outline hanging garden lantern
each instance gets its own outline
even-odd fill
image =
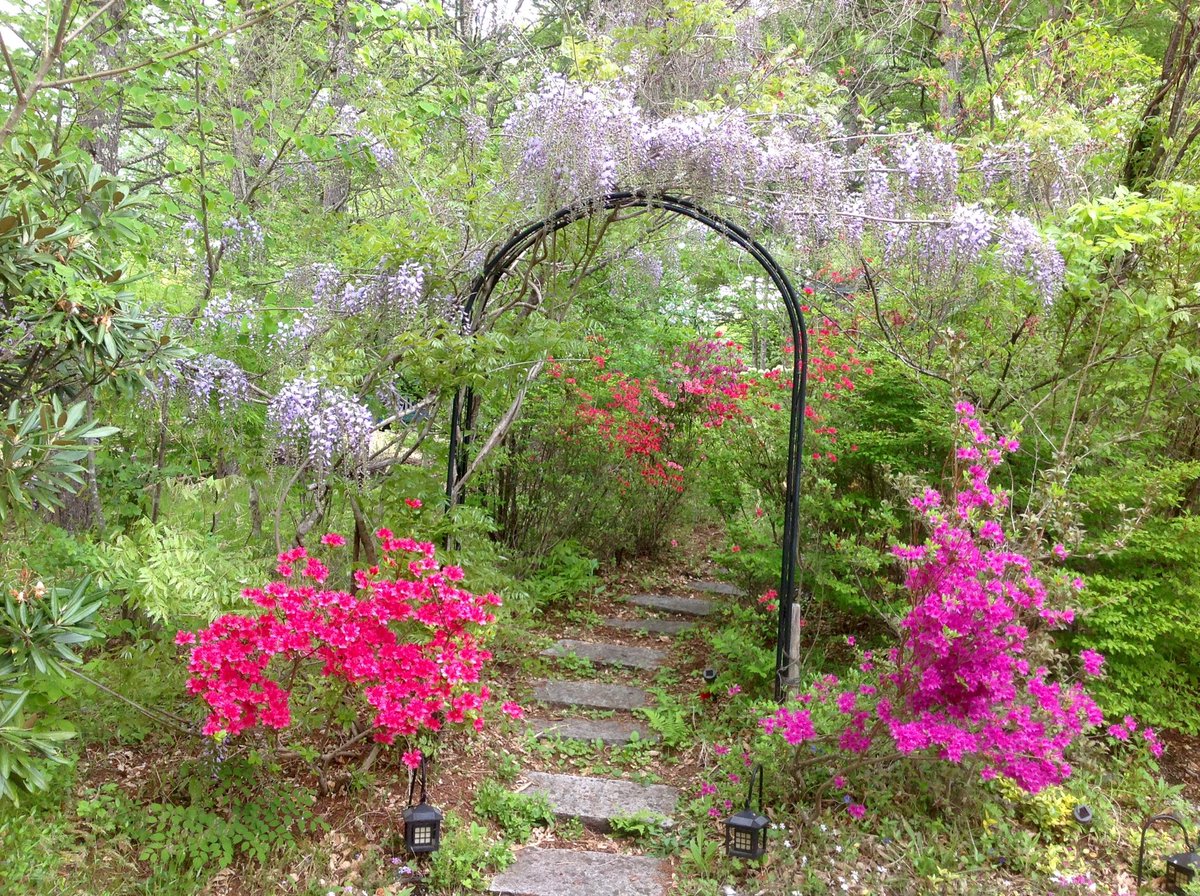
[[[408,805],[403,814],[405,829],[405,845],[410,852],[416,854],[436,852],[440,845],[440,830],[443,816],[440,811],[426,803],[426,759],[422,757],[419,772],[415,772],[410,783]],[[418,773],[420,780],[420,800],[419,805],[413,806],[413,797]]]
[[[725,842],[727,855],[740,858],[755,859],[761,858],[766,852],[766,830],[770,820],[761,814],[762,802],[763,773],[761,764],[755,766],[750,776],[745,809],[726,820]],[[759,809],[757,813],[751,808],[755,777],[758,779],[759,795]]]
[[[1189,891],[1189,887],[1200,872],[1200,854],[1189,852],[1169,856],[1166,861],[1167,867],[1165,878],[1166,889],[1170,893],[1182,896]]]
[[[1143,873],[1143,867],[1146,833],[1150,826],[1160,821],[1168,821],[1178,826],[1183,832],[1187,852],[1167,856],[1164,882],[1167,892],[1181,896],[1188,892],[1190,886],[1200,873],[1200,854],[1193,852],[1187,828],[1178,816],[1169,813],[1150,816],[1142,825],[1137,868],[1137,886],[1140,890]]]

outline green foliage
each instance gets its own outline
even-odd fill
[[[94,165],[66,159],[47,147],[15,139],[0,157],[0,178],[7,184],[0,205],[0,339],[0,403],[5,416],[0,425],[0,521],[11,507],[56,502],[61,491],[82,482],[80,463],[94,441],[112,435],[116,430],[84,418],[87,397],[98,389],[146,384],[146,373],[189,353],[158,334],[131,308],[131,295],[116,286],[124,278],[123,255],[145,237],[146,227],[138,221],[141,202]]]
[[[1076,647],[1096,649],[1106,657],[1104,676],[1091,685],[1109,716],[1133,715],[1145,723],[1193,732],[1200,732],[1200,615],[1195,611],[1200,602],[1200,517],[1183,516],[1174,518],[1149,520],[1133,533],[1121,549],[1098,560],[1081,597],[1087,611],[1072,642]]]
[[[1066,835],[1077,829],[1072,813],[1082,801],[1066,787],[1050,786],[1035,794],[1030,794],[1018,788],[1005,778],[995,780],[995,788],[1010,806],[985,808],[985,819],[998,824],[1003,818],[1016,817],[1032,825],[1046,842],[1066,839]]]
[[[75,785],[74,764],[54,765],[48,770],[49,784],[47,790],[32,794],[19,804],[0,800],[0,843],[4,846],[5,860],[0,870],[0,892],[13,892],[9,884],[19,883],[29,893],[53,893],[60,880],[68,844],[75,840],[75,834],[61,805],[65,795],[73,791]]]
[[[564,541],[555,545],[539,563],[533,576],[526,580],[526,584],[533,593],[539,605],[544,606],[572,599],[591,592],[595,588],[597,581],[595,574],[599,564],[595,559],[587,555],[579,544],[573,541]]]
[[[65,726],[49,724],[37,717],[27,718],[21,713],[31,693],[68,676],[70,666],[80,663],[79,648],[101,636],[92,623],[102,602],[96,598],[90,579],[84,579],[72,589],[57,587],[46,588],[41,582],[24,582],[5,596],[0,609],[0,800],[19,801],[21,791],[45,790],[49,782],[40,761],[62,764],[67,761],[59,746],[75,734]]]
[[[454,812],[447,812],[444,820],[441,847],[432,855],[427,883],[430,892],[447,895],[486,889],[495,873],[507,867],[513,860],[512,852],[506,843],[493,841],[487,828],[475,822],[464,824]]]
[[[529,839],[535,827],[550,825],[555,818],[548,800],[544,794],[527,794],[514,792],[492,780],[487,780],[480,785],[475,802],[475,810],[478,815],[495,821],[507,837],[519,842],[524,842]]]
[[[11,589],[0,609],[0,677],[43,675],[62,677],[68,674],[67,666],[80,663],[77,649],[100,636],[91,624],[102,603],[88,577],[70,589],[62,587],[46,587],[40,583],[23,583],[22,589]]]
[[[737,681],[748,688],[762,689],[773,682],[775,673],[775,654],[776,616],[752,608],[737,606],[731,609],[727,623],[706,633],[713,656],[720,658],[720,665],[731,670]]]
[[[611,830],[617,836],[627,838],[642,844],[647,844],[659,837],[668,826],[668,821],[662,815],[646,810],[640,810],[636,813],[616,815],[610,819]]]
[[[220,613],[239,606],[240,590],[253,582],[257,566],[242,560],[214,535],[161,522],[156,524],[144,519],[135,524],[130,533],[118,535],[100,548],[99,577],[113,591],[123,596],[126,603],[156,621],[181,626],[192,626],[198,620],[206,623]]]
[[[646,719],[653,731],[657,733],[665,746],[674,749],[681,748],[695,737],[695,729],[691,713],[674,696],[662,689],[655,688],[651,692],[655,699],[655,705],[636,708],[635,713]]]
[[[76,402],[65,409],[57,396],[51,396],[50,400],[24,414],[17,399],[11,402],[0,424],[0,524],[14,507],[31,509],[36,505],[61,506],[61,494],[83,485],[84,466],[80,463],[98,441],[114,434],[117,430],[110,426],[101,426],[93,420],[85,419],[86,402]]]
[[[156,802],[142,806],[115,784],[104,784],[76,804],[76,811],[88,838],[96,842],[125,841],[138,860],[148,864],[161,887],[185,887],[239,861],[265,865],[281,854],[294,849],[307,837],[328,827],[312,810],[316,799],[310,791],[263,777],[261,766],[248,764],[243,760],[230,760],[214,772],[215,782],[192,776],[186,779],[187,798],[179,802]],[[192,771],[203,773],[204,765]]]
[[[720,863],[723,852],[721,843],[710,835],[703,828],[698,828],[686,843],[680,853],[680,858],[684,868],[697,877],[706,877],[715,873]]]

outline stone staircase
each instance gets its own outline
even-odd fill
[[[666,896],[670,882],[670,866],[666,859],[621,853],[530,847],[519,850],[514,864],[493,880],[489,892],[511,896]],[[612,684],[593,681],[546,680],[537,686],[534,697],[545,706],[557,708],[566,717],[552,720],[531,718],[528,724],[538,738],[553,737],[620,745],[636,739],[648,743],[657,737],[632,715],[632,710],[651,704],[650,695],[632,683]],[[528,784],[525,793],[545,795],[557,819],[574,819],[593,832],[608,833],[613,817],[648,812],[670,821],[679,797],[677,789],[663,785],[643,785],[624,780],[527,771],[521,776]],[[690,630],[697,619],[713,614],[720,606],[716,600],[658,594],[634,594],[623,600],[633,608],[674,616],[632,619],[608,618],[602,624],[614,630],[671,636]],[[612,643],[562,639],[542,654],[551,658],[578,657],[598,666],[619,669],[628,679],[658,670],[668,658],[663,650]],[[723,596],[740,594],[737,588],[718,582],[691,581],[690,590]],[[613,718],[596,719],[582,713],[598,711],[613,712]]]

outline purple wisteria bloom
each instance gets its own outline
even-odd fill
[[[327,472],[337,465],[353,470],[364,462],[369,452],[370,438],[375,429],[375,421],[370,411],[345,389],[322,384],[313,379],[301,376],[286,383],[268,405],[267,421],[284,455],[294,460],[303,458],[314,470]]]

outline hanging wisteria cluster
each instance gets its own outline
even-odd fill
[[[346,390],[339,387],[324,385],[311,378],[301,376],[284,384],[268,406],[267,421],[285,458],[290,461],[306,461],[311,469],[320,473],[339,467],[352,470],[361,466],[367,458],[371,434],[375,431],[375,421],[370,411]]]
[[[483,116],[472,112],[466,112],[463,117],[463,127],[467,145],[473,153],[481,152],[490,134],[490,126],[487,119]]]
[[[227,413],[251,398],[251,385],[247,373],[234,362],[211,354],[201,354],[181,364],[182,382],[189,406],[194,411],[209,408],[214,398],[221,413]]]
[[[363,277],[347,277],[333,264],[317,263],[298,268],[285,277],[286,285],[301,293],[307,292],[312,304],[290,320],[281,323],[271,337],[272,348],[278,353],[284,354],[307,348],[310,343],[334,321],[370,313],[381,315],[392,323],[407,322],[415,316],[421,306],[426,284],[424,268],[414,262],[406,262],[393,270],[387,270],[385,261],[372,273]],[[430,305],[440,308],[443,302],[431,300]]]
[[[390,169],[395,166],[397,157],[394,150],[370,128],[363,123],[361,114],[351,106],[345,105],[339,109],[334,127],[337,136],[345,143],[364,148],[370,152],[377,166],[384,169]]]
[[[1030,279],[1048,303],[1062,286],[1063,260],[1054,244],[1022,216],[998,219],[981,196],[966,196],[961,174],[965,166],[955,146],[928,134],[882,134],[852,138],[817,114],[796,119],[753,119],[740,110],[652,117],[635,103],[632,91],[621,85],[578,84],[552,73],[517,108],[504,125],[505,148],[521,200],[547,210],[594,198],[619,189],[678,192],[707,203],[736,205],[748,209],[751,219],[791,238],[806,253],[835,240],[857,250],[869,236],[891,261],[918,244],[916,255],[936,270],[977,262],[985,252],[998,247],[1005,270]],[[986,190],[1009,182],[1010,192],[1025,194],[1030,190],[1029,147],[1014,145],[1008,155],[988,154],[978,166]],[[1066,175],[1060,170],[1047,175],[1049,199],[1060,194]]]
[[[1065,263],[1063,257],[1048,241],[1044,239],[1030,220],[1015,212],[1009,216],[1000,241],[1001,258],[1004,268],[1014,275],[1026,276],[1038,286],[1044,301],[1048,305],[1061,288],[1065,272]]]
[[[254,218],[248,217],[241,219],[231,216],[222,223],[224,253],[231,255],[242,254],[252,257],[259,255],[264,248],[265,240],[265,233],[262,227]]]
[[[236,297],[229,291],[223,295],[216,295],[211,298],[196,322],[196,329],[199,334],[208,337],[214,337],[223,332],[240,332],[244,329],[248,330],[252,342],[259,333],[255,325],[259,316],[259,306],[251,297]]]

